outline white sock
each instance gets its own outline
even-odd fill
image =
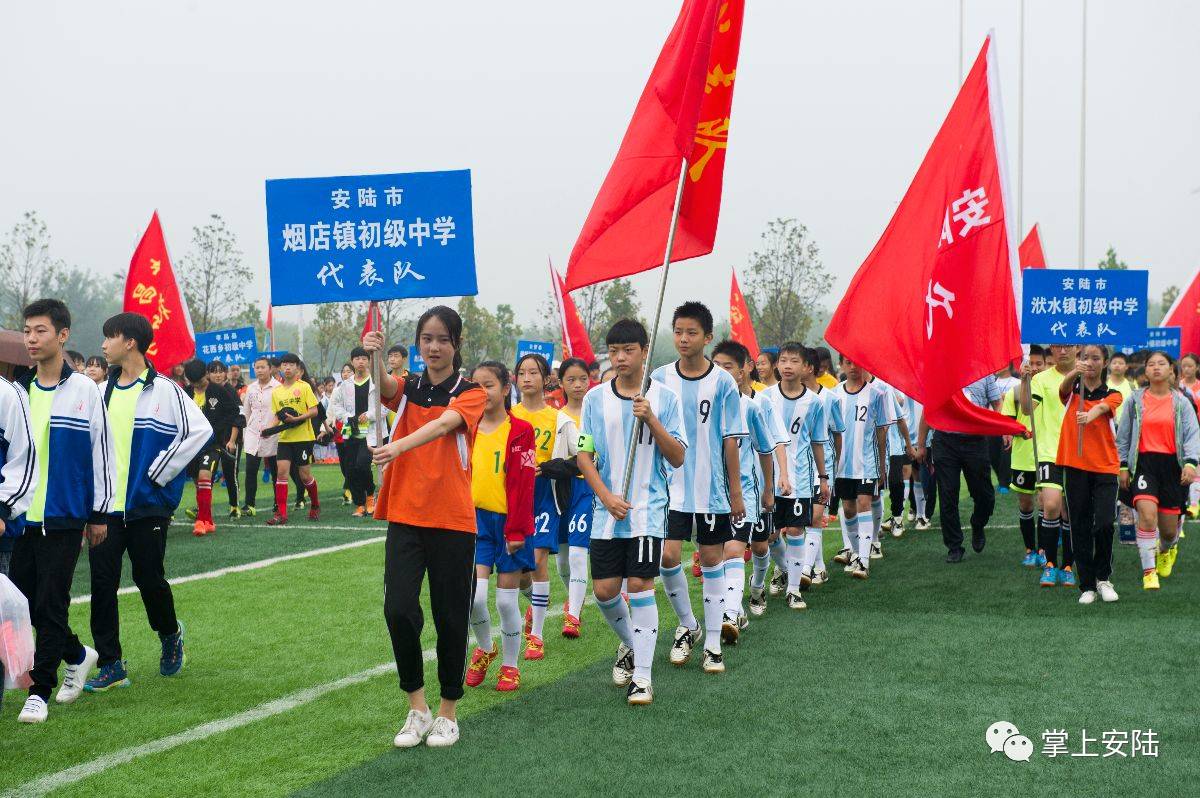
[[[680,564],[670,568],[660,568],[664,589],[667,593],[670,602],[679,620],[679,624],[689,629],[696,629],[698,624],[691,608],[687,581]]]
[[[518,590],[514,588],[510,589],[501,589],[497,588],[496,597],[497,606],[500,616],[503,656],[502,665],[512,667],[517,667],[521,643],[522,620],[519,608]]]
[[[570,580],[568,584],[568,613],[579,619],[585,597],[588,578],[588,548],[572,546],[569,548],[570,570]]]
[[[630,595],[630,613],[633,627],[632,644],[634,655],[634,678],[650,680],[655,647],[658,633],[659,616],[653,588]]]
[[[802,534],[796,536],[786,535],[787,559],[788,592],[800,592],[800,578],[803,568],[805,538]]]
[[[854,519],[857,530],[857,555],[865,567],[869,565],[869,558],[872,539],[872,527],[873,523],[870,515],[866,513],[859,513]]]
[[[726,609],[741,614],[745,614],[745,609],[743,604],[745,589],[745,562],[742,556],[728,558],[724,563],[724,572],[726,584]]]
[[[904,481],[903,485],[902,514],[908,505],[913,485],[910,481]]]
[[[491,651],[493,647],[491,619],[488,603],[488,597],[489,579],[477,577],[475,594],[471,610],[470,619],[477,643],[477,646],[485,651]]]
[[[1189,505],[1194,505],[1200,502],[1200,482],[1193,481],[1189,486]]]
[[[623,578],[621,585],[621,592],[626,595],[628,595],[628,582],[627,578]]]
[[[873,499],[871,506],[872,530],[872,543],[878,542],[882,519],[883,511],[883,507],[881,499]]]
[[[925,499],[923,483],[918,480],[913,483],[912,488],[915,499],[916,511],[916,515],[921,518],[926,518],[925,507]]]
[[[839,519],[843,545],[843,549],[848,549],[853,552],[856,548],[857,531],[855,526],[857,522],[853,519],[848,519],[841,508],[839,508],[838,515]],[[852,536],[851,529],[854,525],[854,531]]]
[[[768,553],[771,560],[775,565],[777,572],[781,572],[786,571],[786,545],[784,541],[784,535],[780,534],[774,541],[770,543]]]
[[[542,638],[545,618],[547,613],[550,589],[550,583],[534,581],[532,585],[532,595],[531,602],[533,607],[532,618],[531,636]]]
[[[726,588],[723,563],[712,566],[702,566],[703,586],[703,610],[705,633],[704,647],[714,653],[720,653],[721,649],[720,645],[721,629],[724,616]]]
[[[596,599],[597,605],[608,624],[626,646],[633,648],[633,641],[630,626],[630,613],[629,608],[623,596],[618,594],[607,602]]]
[[[556,560],[557,570],[564,587],[569,590],[570,586],[570,578],[572,571],[572,564],[568,547],[564,545],[560,547],[556,555]]]
[[[1153,570],[1156,566],[1156,556],[1160,542],[1158,529],[1144,530],[1137,526],[1136,531],[1136,541],[1143,573]]]
[[[817,561],[820,556],[823,545],[823,532],[822,528],[810,527],[806,529],[804,555],[802,571],[806,573],[813,569]]]
[[[771,559],[769,553],[757,554],[759,553],[752,553],[752,573],[750,581],[751,590],[761,590],[765,587],[766,575]]]

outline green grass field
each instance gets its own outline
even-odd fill
[[[1195,560],[1185,539],[1176,572],[1157,594],[1143,594],[1134,547],[1118,546],[1115,579],[1121,602],[1081,608],[1075,590],[1037,588],[1035,572],[1021,568],[1014,500],[1001,496],[986,552],[946,566],[938,529],[887,542],[868,582],[855,582],[834,566],[829,583],[808,593],[809,611],[789,612],[777,598],[727,654],[725,675],[706,676],[695,661],[678,670],[665,661],[673,612],[660,596],[661,629],[652,707],[630,708],[608,678],[616,641],[588,600],[581,640],[561,639],[557,616],[547,620],[547,659],[522,665],[522,688],[515,695],[494,693],[496,669],[460,703],[461,741],[453,749],[396,751],[390,743],[407,709],[396,680],[382,610],[382,523],[351,519],[337,501],[337,469],[318,469],[325,506],[323,522],[270,529],[258,519],[218,523],[217,534],[196,540],[183,523],[171,527],[167,568],[173,578],[254,562],[262,566],[179,584],[175,589],[178,611],[187,628],[188,665],[177,678],[157,674],[158,645],[135,594],[121,596],[123,638],[133,686],[52,708],[46,725],[18,726],[21,694],[7,693],[0,717],[0,795],[313,795],[573,794],[604,789],[608,794],[1021,795],[1041,794],[1192,795],[1200,765],[1200,703],[1193,685],[1200,648]],[[1080,751],[1079,734],[1153,729],[1159,740],[1158,758],[1042,756],[1044,729],[1066,729],[1070,751]],[[1011,721],[1035,743],[1033,760],[1021,764],[988,752],[983,733],[994,720]],[[89,641],[87,601],[72,606],[72,626]],[[358,546],[261,565],[264,560],[357,542]],[[80,598],[89,591],[85,554],[73,590]],[[563,585],[553,576],[552,612],[563,602]],[[827,560],[841,541],[833,528],[826,536]],[[431,701],[437,696],[433,661],[426,670]],[[426,623],[426,646],[434,645],[433,623]]]

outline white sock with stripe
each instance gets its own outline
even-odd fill
[[[496,592],[496,600],[500,618],[502,640],[503,666],[517,667],[521,642],[522,620],[519,608],[518,588],[502,589],[498,588]]]
[[[1148,573],[1156,568],[1156,556],[1159,546],[1159,534],[1157,529],[1146,530],[1136,527],[1136,541],[1141,565],[1144,573]]]
[[[633,628],[631,647],[634,653],[634,678],[650,680],[655,647],[658,633],[659,615],[654,589],[629,594],[630,614]]]
[[[470,616],[471,624],[478,647],[486,651],[491,651],[493,647],[491,620],[488,602],[489,579],[477,577],[475,593]]]
[[[786,560],[786,545],[784,541],[784,535],[780,534],[774,541],[769,544],[768,554],[770,559],[775,565],[777,572],[785,572],[787,567]]]
[[[857,533],[857,548],[856,552],[864,567],[869,566],[869,558],[873,534],[873,522],[870,513],[859,513],[855,518]]]
[[[718,654],[721,650],[721,629],[724,615],[726,588],[723,562],[713,566],[702,566],[703,587],[702,591],[704,604],[703,609],[705,632],[704,648]]]
[[[762,590],[765,586],[766,576],[771,559],[769,552],[764,554],[752,553],[752,572],[750,582],[750,586],[752,590]]]
[[[568,613],[579,619],[585,597],[588,578],[588,548],[572,546],[569,548],[570,570],[570,579],[568,585]]]
[[[823,542],[823,529],[814,527],[810,527],[806,529],[805,540],[804,557],[802,569],[804,573],[813,569],[822,552]]]
[[[745,609],[743,605],[745,589],[745,562],[742,556],[728,558],[724,563],[724,576],[726,583],[726,609],[741,614],[745,614]]]
[[[533,609],[531,635],[540,639],[543,637],[543,629],[548,607],[550,585],[549,581],[541,582],[534,581],[532,585],[532,594],[531,601]]]
[[[875,543],[879,541],[879,533],[881,529],[883,510],[882,500],[879,498],[874,498],[871,504],[872,534],[872,542]]]
[[[788,592],[800,592],[800,577],[803,570],[805,539],[803,534],[795,536],[785,535],[787,551]]]
[[[597,605],[608,624],[618,636],[622,643],[631,648],[634,646],[630,626],[630,610],[623,596],[619,594],[606,602],[596,599]]]
[[[568,546],[562,545],[556,555],[556,560],[557,570],[564,587],[569,590],[570,586],[570,579],[572,571],[572,565]]]
[[[669,600],[679,620],[679,625],[692,629],[696,629],[698,624],[691,607],[687,581],[682,569],[682,563],[671,568],[660,568],[660,575]]]

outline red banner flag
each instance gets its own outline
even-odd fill
[[[194,335],[186,301],[177,284],[170,262],[158,215],[155,211],[150,222],[132,257],[125,287],[123,311],[137,313],[149,319],[154,332],[154,340],[147,353],[147,357],[159,372],[168,373],[172,367],[192,357],[195,351]]]
[[[853,279],[826,332],[826,339],[838,351],[925,406],[930,425],[944,431],[992,435],[1024,432],[1022,425],[991,411],[977,408],[964,399],[962,388],[1021,357],[1016,298],[1019,275],[1013,237],[1008,233],[1005,164],[995,58],[990,35],[984,44],[953,105],[886,230]]]
[[[269,338],[269,343],[268,347],[269,351],[275,351],[275,345],[273,321],[273,306],[269,303],[266,315],[265,327]]]
[[[561,277],[550,263],[552,287],[562,332],[564,360],[570,357],[580,358],[589,364],[596,360],[594,352],[584,324],[572,299],[566,290]]]
[[[1178,296],[1162,321],[1161,326],[1177,326],[1181,328],[1180,347],[1181,354],[1200,353],[1200,271],[1198,271],[1186,289]]]
[[[749,351],[752,359],[756,359],[760,353],[759,347],[747,304],[739,286],[735,270],[732,274],[730,297],[730,316],[731,338],[745,346]]]
[[[1019,262],[1021,269],[1030,268],[1046,268],[1046,262],[1040,236],[1039,226],[1035,223],[1024,240],[1020,244],[1018,251]]]
[[[678,18],[662,50],[640,98],[618,152],[586,220],[568,262],[566,285],[568,292],[598,282],[645,271],[661,265],[683,158],[687,159],[688,169],[671,256],[672,263],[710,253],[714,246],[721,195],[736,67],[740,46],[744,0],[685,0]]]
[[[383,328],[381,314],[377,301],[370,301],[368,305],[367,311],[361,336],[365,336],[368,332],[377,331],[382,331]]]

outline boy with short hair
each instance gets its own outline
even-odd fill
[[[264,435],[263,431],[275,423],[274,413],[271,409],[271,394],[280,383],[273,378],[270,360],[264,356],[259,356],[253,364],[255,380],[247,386],[242,398],[242,416],[246,423],[244,434],[246,459],[246,476],[242,515],[253,517],[257,512],[255,507],[260,467],[266,467],[273,488],[276,475],[275,457],[278,442],[276,437]]]
[[[343,381],[333,389],[330,404],[330,420],[342,423],[343,449],[352,501],[356,508],[352,514],[355,518],[373,517],[375,498],[374,476],[369,448],[375,445],[374,422],[368,411],[376,404],[377,389],[370,375],[370,356],[363,347],[357,346],[351,351],[350,362],[354,372],[351,378]]]
[[[639,322],[626,318],[613,325],[605,339],[616,377],[589,390],[583,401],[580,447],[576,462],[596,497],[590,550],[593,590],[600,610],[620,640],[612,676],[615,684],[626,687],[629,704],[650,704],[653,698],[652,664],[658,633],[658,613],[653,582],[658,575],[669,500],[667,466],[678,469],[683,466],[687,440],[682,422],[678,395],[659,382],[652,382],[644,397],[641,393],[641,382],[648,351],[647,333]],[[632,456],[634,460],[628,500],[621,495],[627,461]],[[634,452],[627,449],[636,419],[643,424]],[[622,596],[622,580],[628,580],[629,603]]]
[[[311,472],[315,435],[311,421],[318,413],[318,401],[308,382],[300,378],[300,358],[292,352],[281,357],[282,384],[272,392],[272,410],[281,423],[275,429],[279,436],[277,456],[277,473],[275,486],[276,512],[267,524],[275,526],[287,524],[288,481],[293,468],[297,468],[303,486],[312,503],[307,517],[311,521],[319,521],[320,507],[317,483]]]
[[[227,445],[221,448],[220,467],[221,473],[226,485],[230,509],[229,514],[230,518],[239,518],[241,514],[238,502],[239,491],[238,476],[241,447],[241,432],[245,425],[245,419],[240,413],[240,400],[237,389],[231,382],[231,370],[222,360],[214,360],[208,364],[208,376],[211,383],[225,387],[239,403],[239,413],[229,432],[228,438],[234,447],[231,452]]]
[[[1035,510],[1037,467],[1032,439],[1014,435],[1011,452],[1011,490],[1017,494],[1019,527],[1025,548],[1025,554],[1021,562],[1023,566],[1037,568],[1045,566],[1039,550],[1036,531]],[[1029,418],[1022,409],[1019,394],[1021,387],[1019,383],[1004,393],[1001,403],[1001,413],[1030,428]],[[1040,345],[1030,345],[1026,362],[1035,376],[1046,368],[1045,351]]]
[[[407,365],[409,353],[407,347],[397,344],[389,348],[387,352],[387,368],[389,375],[397,379],[403,378],[407,377],[409,373]]]

